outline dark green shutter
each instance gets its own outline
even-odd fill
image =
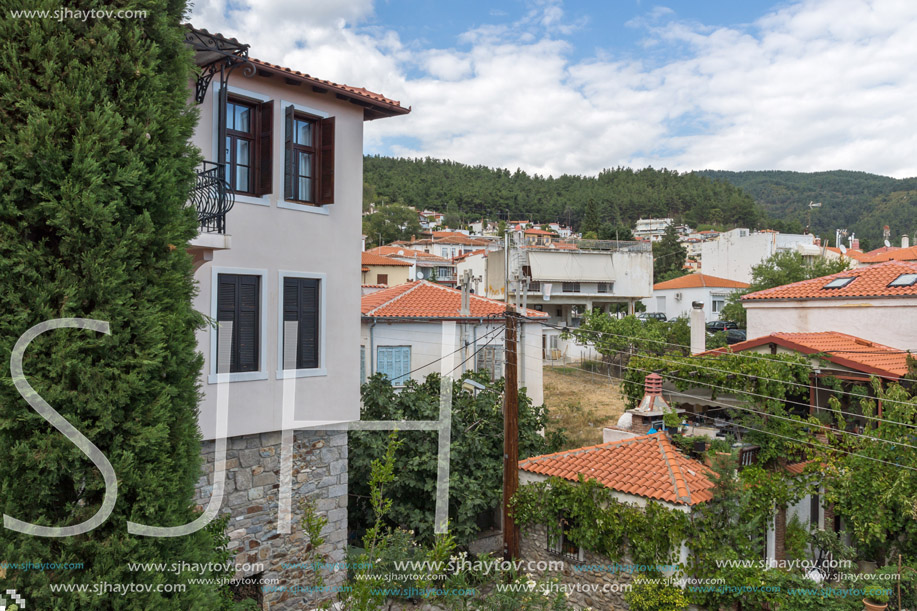
[[[228,87],[221,87],[218,93],[218,136],[217,161],[222,164],[227,163],[226,154],[227,121],[228,103]],[[232,183],[229,179],[229,169],[226,167],[226,181]]]
[[[285,119],[284,123],[285,127],[284,168],[284,198],[287,200],[294,200],[294,158],[293,149],[294,127],[294,107],[290,105],[285,108]]]
[[[285,278],[283,288],[283,322],[296,321],[298,324],[296,343],[296,369],[313,369],[319,367],[319,315],[320,283],[319,279],[303,278]],[[287,347],[283,347],[285,355]]]
[[[217,299],[217,322],[232,322],[232,344],[230,362],[230,373],[259,371],[260,360],[260,277],[250,275],[218,274]],[[217,355],[221,348],[218,341]]]
[[[258,133],[256,134],[257,160],[258,165],[255,178],[255,193],[260,196],[272,193],[273,171],[272,157],[273,151],[272,139],[273,117],[273,100],[260,104],[258,115]]]
[[[318,191],[317,203],[322,205],[334,203],[334,169],[335,117],[329,117],[318,122],[319,129],[318,158]]]

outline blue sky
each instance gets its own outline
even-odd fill
[[[236,36],[251,44],[251,55],[336,81],[366,87],[413,106],[411,115],[366,124],[365,145],[367,153],[435,157],[544,174],[594,174],[607,166],[664,167],[680,170],[713,169],[859,170],[900,177],[917,175],[917,71],[917,3],[894,0],[799,0],[788,2],[689,2],[520,0],[464,3],[400,0],[197,0],[192,21],[197,25]]]

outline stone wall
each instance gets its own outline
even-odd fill
[[[308,430],[294,432],[292,479],[292,531],[289,536],[277,533],[281,433],[276,432],[227,438],[226,488],[220,514],[230,514],[227,531],[237,567],[248,563],[249,567],[236,573],[235,580],[260,574],[266,583],[263,608],[279,611],[308,608],[308,602],[333,597],[333,592],[320,596],[294,590],[312,585],[314,576],[310,569],[284,567],[285,562],[292,564],[308,561],[306,540],[299,523],[302,515],[299,504],[302,499],[314,500],[318,512],[329,520],[323,532],[326,541],[318,551],[328,565],[345,562],[347,525],[347,433],[342,431],[319,431]],[[203,474],[197,485],[196,501],[201,507],[207,504],[212,492],[215,442],[207,441],[202,444]],[[323,570],[326,586],[332,589],[344,583],[346,570]]]
[[[587,590],[595,586],[595,591],[572,591],[568,599],[579,608],[590,607],[595,610],[618,611],[626,611],[630,609],[624,599],[624,593],[629,587],[633,577],[629,573],[606,570],[574,571],[574,565],[585,566],[607,567],[613,563],[603,556],[583,549],[581,562],[574,562],[547,550],[547,534],[545,526],[535,526],[523,530],[520,548],[521,559],[526,563],[528,573],[545,577],[558,577],[562,583]],[[563,561],[563,571],[537,570],[537,563],[541,562],[545,563]]]

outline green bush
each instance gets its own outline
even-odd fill
[[[680,611],[687,608],[688,600],[682,589],[674,585],[662,582],[661,577],[657,579],[638,578],[634,580],[631,590],[625,594],[625,599],[632,611]]]

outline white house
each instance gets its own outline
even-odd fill
[[[204,507],[210,502],[214,481],[218,394],[228,402],[225,496],[220,511],[230,514],[230,547],[238,564],[252,563],[253,570],[244,577],[277,579],[279,585],[296,585],[295,573],[280,564],[305,552],[297,516],[299,499],[308,492],[329,522],[324,550],[331,562],[344,560],[347,518],[347,436],[343,430],[305,429],[301,426],[343,423],[360,419],[358,327],[353,323],[360,308],[361,287],[353,281],[360,268],[360,251],[354,247],[361,236],[363,121],[408,114],[409,109],[377,93],[315,78],[303,73],[248,57],[248,46],[234,39],[188,27],[186,39],[202,72],[191,93],[201,112],[193,141],[205,160],[190,202],[198,211],[202,232],[191,244],[199,290],[193,306],[217,323],[198,331],[199,349],[204,357],[199,418],[206,471],[198,485],[198,502]],[[278,511],[281,461],[292,461],[292,534],[279,536]],[[262,607],[281,610],[301,608],[309,594],[279,591],[263,593]],[[291,453],[281,449],[282,430],[296,428]],[[328,583],[339,584],[345,575],[339,571],[328,576]]]
[[[870,341],[904,350],[917,350],[917,282],[917,262],[889,261],[744,295],[741,301],[747,312],[747,333],[749,338],[755,338],[779,332],[800,333],[839,331]]]
[[[706,241],[701,244],[701,270],[704,274],[749,283],[752,279],[751,271],[753,267],[777,252],[794,251],[802,252],[804,256],[820,256],[820,249],[814,248],[814,236],[810,234],[785,234],[772,231],[751,232],[747,229],[739,228],[720,234],[717,239]]]
[[[487,253],[484,285],[488,298],[503,299],[505,285],[511,301],[548,314],[548,324],[558,327],[575,327],[579,325],[583,314],[590,309],[609,311],[622,307],[632,314],[636,302],[651,295],[653,268],[651,246],[649,242],[611,242],[589,241],[591,248],[580,248],[574,245],[553,243],[550,247],[511,248],[509,281],[504,285],[504,254],[502,250]],[[546,329],[544,351],[546,358],[592,356],[591,348],[579,346],[574,342],[561,340],[559,329]]]
[[[469,294],[468,311],[462,311],[462,291],[423,281],[418,281],[369,294],[362,297],[361,354],[360,376],[364,380],[375,373],[385,373],[396,386],[408,379],[422,380],[431,373],[440,373],[444,351],[452,355],[456,376],[468,371],[488,371],[494,380],[504,376],[504,353],[505,303]],[[542,335],[540,322],[530,321],[518,325],[518,381],[535,404],[543,404],[542,359]],[[445,322],[455,323],[455,331],[444,347],[443,326]],[[545,315],[530,309],[525,316],[537,319]]]
[[[704,304],[706,322],[717,320],[729,294],[737,290],[748,288],[747,283],[715,277],[699,273],[693,273],[678,278],[658,283],[653,286],[653,296],[642,300],[648,312],[661,312],[669,319],[688,316],[694,302],[700,302]]]

